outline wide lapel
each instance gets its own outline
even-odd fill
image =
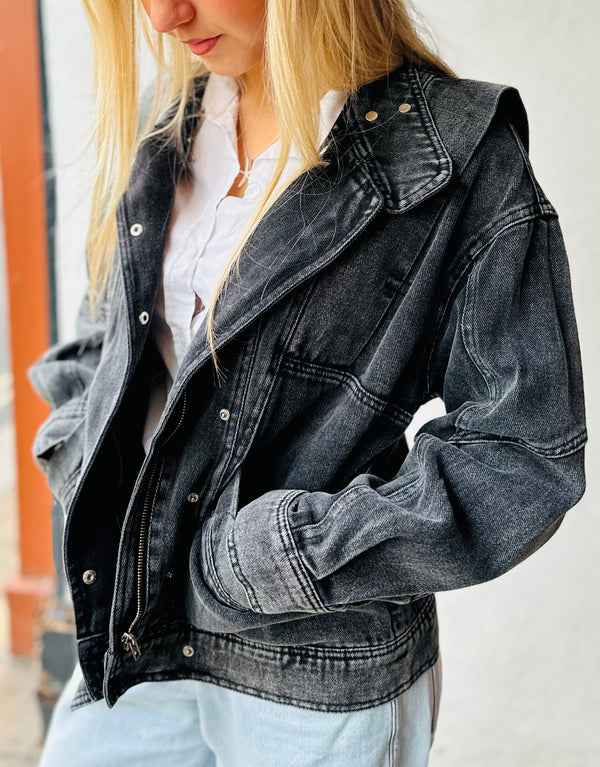
[[[250,237],[214,312],[217,351],[289,292],[333,262],[355,240],[384,206],[390,213],[400,213],[421,202],[449,181],[453,165],[438,135],[414,67],[407,64],[360,88],[347,100],[330,133],[325,157],[332,160],[328,168],[313,168],[292,183],[262,219]],[[172,149],[167,146],[159,152],[151,144],[136,160],[132,182],[121,211],[120,231],[128,241],[123,243],[124,271],[130,303],[130,320],[135,350],[139,351],[146,335],[138,320],[141,313],[152,309],[157,290],[177,178],[181,168]],[[188,379],[211,355],[203,327],[192,341],[170,396],[175,398]],[[187,126],[189,141],[201,124],[199,108],[206,78],[200,78]],[[150,228],[138,237],[130,237],[131,227],[139,222]]]

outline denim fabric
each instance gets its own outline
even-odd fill
[[[62,767],[83,762],[88,767],[128,766],[164,767],[329,767],[426,767],[437,724],[442,683],[441,655],[437,662],[406,691],[390,702],[359,711],[334,713],[303,710],[197,680],[180,680],[141,683],[128,690],[110,710],[99,701],[76,711],[70,710],[70,700],[81,679],[81,671],[78,665],[55,707],[39,767]]]
[[[144,681],[189,678],[209,681],[260,697],[317,711],[350,712],[390,702],[434,664],[439,648],[435,593],[492,580],[521,562],[546,542],[584,491],[585,416],[580,358],[567,259],[557,213],[537,182],[529,160],[527,114],[515,87],[446,76],[437,70],[408,64],[362,87],[347,101],[330,134],[325,156],[331,162],[298,178],[256,227],[214,315],[222,378],[216,379],[204,333],[197,334],[181,366],[147,457],[140,444],[150,379],[163,363],[148,338],[176,181],[189,165],[172,148],[148,139],[141,147],[118,211],[118,251],[104,314],[92,324],[83,303],[77,341],[51,348],[30,370],[32,384],[54,405],[33,450],[65,512],[64,562],[75,609],[79,657],[84,677],[73,707],[104,698],[110,708],[129,687]],[[409,453],[403,433],[419,406],[439,396],[447,414],[422,426]],[[186,119],[185,146],[194,138],[204,81],[201,77]]]

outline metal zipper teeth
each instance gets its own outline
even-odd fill
[[[133,630],[143,615],[145,608],[143,596],[143,588],[145,584],[144,574],[147,549],[148,528],[151,508],[150,499],[157,467],[156,462],[153,467],[148,489],[146,494],[140,527],[137,563],[137,604],[136,613],[126,632],[122,635],[121,640],[125,650],[131,652],[134,660],[138,660],[141,654],[136,636],[133,634]],[[162,445],[161,450],[181,426],[185,413],[187,392],[184,391],[182,399],[182,410],[177,424],[165,439]]]

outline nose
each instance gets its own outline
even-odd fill
[[[190,22],[193,18],[195,14],[195,9],[191,2],[184,0],[144,0],[143,5],[149,17],[152,26],[157,32],[164,33],[171,33],[178,27],[183,24]]]

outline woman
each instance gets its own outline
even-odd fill
[[[509,570],[543,545],[583,493],[584,406],[578,343],[565,250],[556,212],[537,182],[529,161],[527,117],[516,89],[457,77],[419,39],[405,1],[389,0],[142,0],[141,21],[159,64],[156,101],[136,140],[135,3],[85,2],[95,41],[98,166],[88,245],[89,295],[82,304],[77,341],[53,347],[30,369],[32,383],[54,408],[37,435],[34,452],[65,515],[64,560],[75,612],[79,665],[57,704],[41,763],[45,767],[83,758],[85,764],[425,766],[436,726],[442,682],[434,592],[482,583]],[[448,412],[423,426],[409,452],[403,434],[418,406],[437,396]]]

